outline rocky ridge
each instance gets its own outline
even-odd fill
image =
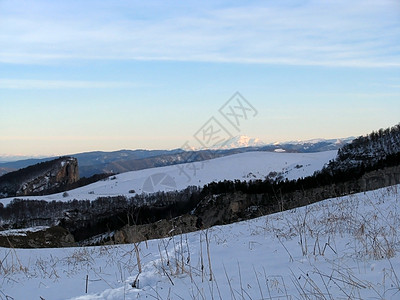
[[[69,185],[79,180],[78,164],[77,159],[70,157],[60,157],[60,158],[50,161],[45,162],[6,174],[0,177],[0,197],[36,195],[42,194],[46,191]]]

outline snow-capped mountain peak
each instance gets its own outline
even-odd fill
[[[253,147],[258,147],[263,146],[266,144],[257,138],[253,138],[243,135],[239,135],[241,136],[236,136],[226,141],[224,141],[213,146],[212,149],[232,149],[236,148]]]

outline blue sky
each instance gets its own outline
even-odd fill
[[[98,150],[176,148],[193,139],[193,135],[214,115],[232,135],[245,134],[269,142],[323,137],[328,138],[356,136],[400,122],[400,2],[393,0],[369,1],[281,1],[18,1],[0,0],[0,154],[43,155]],[[257,115],[242,123],[238,132],[217,111],[237,90],[257,109]]]

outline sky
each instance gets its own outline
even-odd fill
[[[355,0],[350,3],[344,0],[214,1],[126,1],[0,0],[0,155],[59,155],[98,150],[109,151],[121,149],[174,149],[189,143],[192,148],[214,141],[205,135],[210,128],[226,137],[240,135],[255,137],[267,142],[357,136],[400,123],[400,2],[395,0]]]

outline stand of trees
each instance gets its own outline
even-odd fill
[[[98,234],[121,228],[123,225],[145,224],[150,223],[166,218],[172,218],[186,213],[194,209],[200,200],[201,190],[197,187],[189,187],[182,191],[166,192],[160,192],[152,194],[143,194],[128,198],[123,196],[105,197],[100,197],[93,201],[88,200],[54,201],[15,199],[5,207],[0,204],[0,226],[4,228],[23,228],[42,225],[49,226],[59,225],[69,230],[75,237],[78,241],[92,236]]]
[[[400,152],[400,124],[386,129],[381,129],[368,135],[358,137],[350,143],[344,146],[338,150],[337,158],[329,164],[328,169],[335,171],[339,169],[346,171],[347,169],[355,166],[366,167],[374,166],[378,162],[383,160]]]

